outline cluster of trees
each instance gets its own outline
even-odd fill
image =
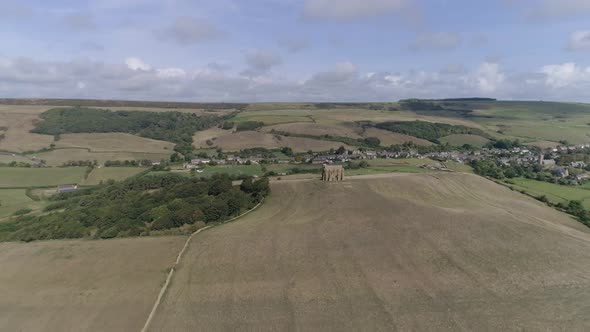
[[[120,132],[134,134],[144,137],[177,143],[174,150],[184,155],[193,152],[192,139],[194,132],[208,128],[220,122],[222,118],[212,115],[198,115],[193,113],[173,112],[154,112],[120,111],[113,112],[109,110],[74,107],[75,108],[57,108],[49,110],[41,114],[42,121],[36,124],[33,132],[42,134],[57,135],[68,133],[97,133]]]
[[[573,201],[569,201],[567,205],[560,203],[557,204],[557,207],[563,209],[568,213],[577,217],[579,220],[581,222],[590,228],[590,211],[585,210],[585,209],[581,202],[576,200],[571,200]]]
[[[547,179],[542,172],[542,167],[536,164],[532,166],[525,166],[513,164],[506,165],[490,160],[474,160],[471,164],[475,173],[480,175],[502,180],[502,179],[509,178],[524,177],[530,179],[536,179],[542,181],[547,181]],[[554,180],[550,176],[551,182]]]
[[[482,130],[460,125],[453,125],[442,123],[436,123],[416,120],[418,121],[392,121],[376,124],[377,128],[420,138],[425,139],[438,144],[439,143],[438,139],[453,134],[468,134],[479,135],[485,137],[487,136]]]
[[[370,165],[367,161],[363,160],[359,162],[356,162],[348,161],[344,167],[346,169],[356,170],[357,169],[366,168],[370,167]]]
[[[65,162],[60,166],[65,167],[75,167],[80,166],[93,167],[98,165],[98,161],[96,160],[91,161],[91,160],[72,160]]]
[[[150,166],[152,165],[152,161],[147,159],[142,159],[144,160],[123,160],[125,161],[116,160],[112,161],[112,160],[105,161],[104,166],[107,167],[141,167]]]
[[[27,241],[47,239],[76,238],[91,236],[102,238],[147,235],[150,231],[176,228],[188,224],[221,222],[255,206],[270,192],[268,178],[255,179],[247,177],[239,187],[231,185],[233,178],[225,174],[216,174],[209,178],[189,178],[174,174],[166,173],[132,178],[122,182],[109,181],[100,186],[69,193],[56,194],[52,199],[52,203],[45,208],[46,214],[33,216],[28,215],[0,224],[0,240],[16,240]]]
[[[429,100],[413,99],[406,99],[404,100],[400,100],[400,105],[403,110],[419,111],[422,110],[443,110],[443,107],[438,103]]]
[[[248,131],[255,130],[263,126],[264,126],[264,122],[256,121],[246,121],[242,122],[238,122],[236,128],[237,131]]]
[[[511,149],[515,147],[519,147],[522,145],[520,141],[521,140],[515,139],[517,140],[501,139],[492,139],[484,146],[487,148],[507,149]]]
[[[16,167],[31,168],[33,164],[29,163],[20,161],[12,161],[8,163],[0,163],[0,167]]]

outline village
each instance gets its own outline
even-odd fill
[[[590,143],[584,144],[561,146],[542,149],[537,147],[521,146],[506,149],[485,147],[478,149],[450,149],[450,151],[419,151],[421,149],[396,146],[395,149],[372,150],[363,148],[352,150],[342,148],[324,153],[314,153],[310,151],[302,154],[294,154],[285,158],[271,157],[258,154],[242,157],[231,154],[218,153],[217,158],[209,157],[195,158],[183,164],[184,169],[193,170],[200,173],[204,166],[229,165],[286,164],[314,164],[319,165],[342,164],[379,159],[404,159],[411,158],[422,159],[426,161],[419,167],[444,171],[450,171],[444,164],[448,161],[469,165],[479,161],[494,161],[498,166],[509,167],[513,166],[533,169],[536,174],[542,172],[563,184],[579,184],[586,181],[590,181]],[[439,163],[432,163],[433,159]]]

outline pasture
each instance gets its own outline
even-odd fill
[[[110,179],[117,181],[121,181],[130,177],[138,174],[146,170],[146,168],[132,167],[102,167],[100,168],[94,168],[90,173],[87,178],[81,183],[84,185],[97,185]]]
[[[45,152],[35,154],[36,157],[46,161],[47,165],[52,166],[60,166],[69,161],[88,160],[92,161],[95,160],[99,163],[102,164],[107,161],[143,160],[145,159],[153,161],[168,160],[173,151],[171,151],[164,153],[128,152],[92,152],[82,148],[73,148],[69,149],[57,149]]]
[[[211,138],[214,147],[219,147],[226,151],[237,151],[250,148],[257,147],[272,149],[284,147],[290,147],[296,152],[307,152],[308,150],[319,151],[326,151],[332,148],[336,149],[342,146],[347,146],[341,142],[327,141],[309,138],[284,136],[276,135],[255,131],[239,131],[241,132],[227,133],[215,138]],[[202,141],[199,142],[197,147],[203,147]]]
[[[441,173],[431,174],[399,174],[348,178],[340,184],[309,180],[272,182],[272,194],[259,209],[235,222],[208,230],[193,239],[153,320],[152,330],[193,330],[232,331],[237,327],[248,330],[405,330],[435,331],[550,330],[585,330],[590,321],[587,303],[590,296],[589,264],[590,236],[586,227],[541,203],[474,175]]]
[[[0,189],[0,218],[11,216],[15,212],[21,209],[29,208],[33,210],[39,209],[43,206],[43,202],[36,202],[32,200],[32,199],[25,195],[25,189]]]
[[[130,238],[98,241],[64,240],[27,243],[0,243],[0,318],[0,330],[5,331],[138,331],[142,328],[168,272],[186,238],[172,237]]]
[[[60,140],[55,142],[56,148],[84,148],[89,150],[89,152],[120,152],[143,153],[171,154],[174,147],[174,143],[146,138],[124,133],[90,133],[86,134],[62,134]]]
[[[529,179],[520,178],[516,178],[505,181],[510,185],[519,190],[523,190],[534,196],[546,196],[550,202],[555,204],[560,203],[567,204],[568,201],[575,200],[581,201],[586,209],[590,209],[590,188],[584,187],[561,185]]]
[[[48,186],[56,186],[60,184],[77,184],[82,182],[87,168],[85,167],[48,168],[16,168],[2,167],[0,170],[0,188],[22,188]]]
[[[463,146],[464,144],[468,144],[475,147],[482,147],[490,141],[486,138],[478,135],[462,134],[455,134],[440,138],[439,141],[444,144],[447,143],[453,146]]]

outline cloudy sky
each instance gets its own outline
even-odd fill
[[[0,97],[49,97],[199,101],[388,101],[411,97],[429,98],[479,96],[513,99],[590,101],[590,0],[241,0],[51,0],[0,0]]]

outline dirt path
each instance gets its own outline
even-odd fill
[[[342,183],[325,183],[318,181],[278,181],[272,183],[273,193],[261,208],[237,222],[204,232],[192,240],[154,319],[151,331],[176,331],[195,330],[218,331],[293,331],[300,330],[334,331],[357,330],[383,331],[408,330],[435,331],[475,330],[479,331],[556,330],[581,331],[590,329],[590,236],[587,230],[565,215],[477,176],[437,173],[433,174],[378,176],[349,179]]]

